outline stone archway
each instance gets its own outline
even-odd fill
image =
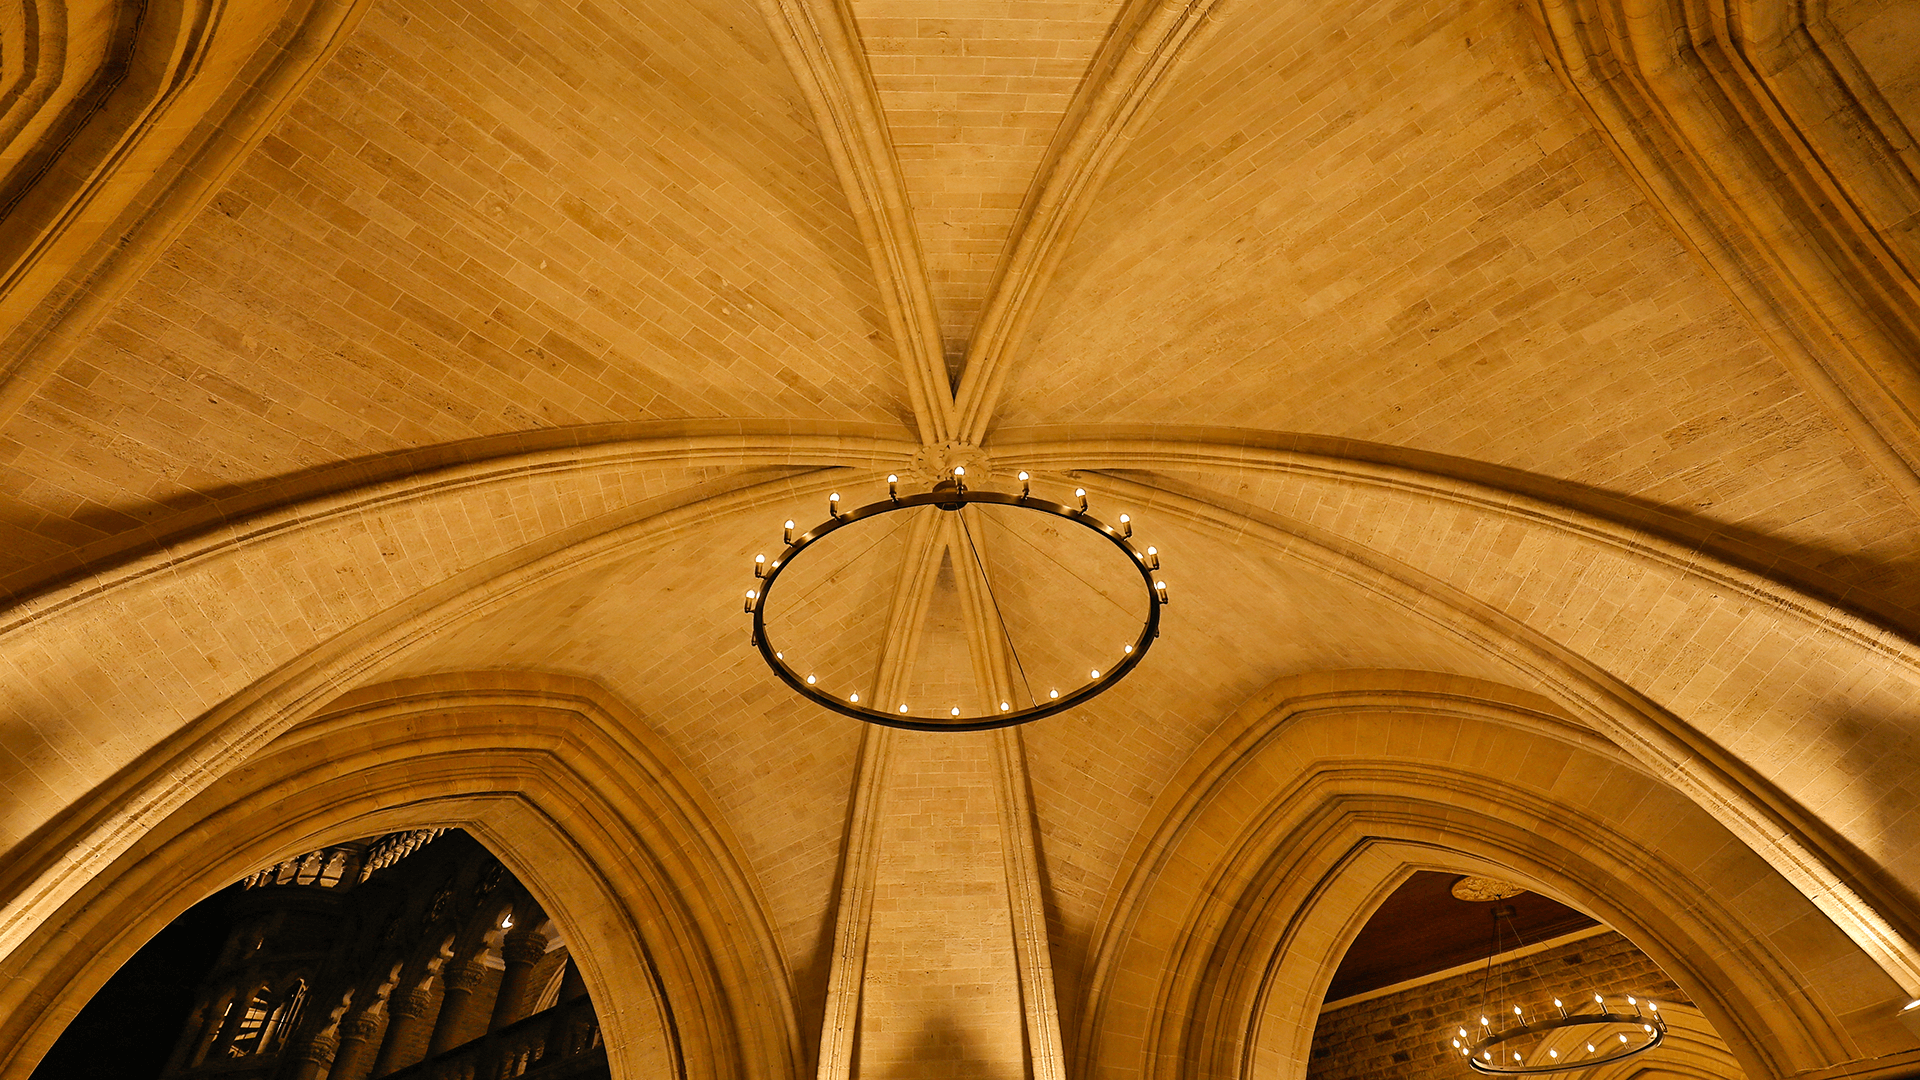
[[[249,872],[304,850],[371,833],[428,825],[462,827],[494,852],[566,929],[601,1017],[615,1076],[784,1077],[796,1069],[798,1041],[785,981],[756,898],[709,806],[635,717],[581,679],[491,673],[416,680],[358,691],[283,736],[174,811],[68,901],[7,959],[0,1008],[0,1077],[25,1077],[76,1010],[140,944],[201,896]]]
[[[1500,876],[1579,907],[1616,927],[1665,969],[1707,1015],[1750,1076],[1783,1075],[1920,1050],[1878,1005],[1899,993],[1895,982],[1810,902],[1711,815],[1536,697],[1468,680],[1404,672],[1354,672],[1286,680],[1196,756],[1136,849],[1135,870],[1097,956],[1094,991],[1081,1039],[1082,1065],[1116,1075],[1190,1078],[1303,1077],[1317,1007],[1341,955],[1385,895],[1416,869],[1442,869]]]

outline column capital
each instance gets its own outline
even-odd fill
[[[417,1018],[424,1016],[429,1012],[433,1004],[430,983],[423,981],[403,993],[395,993],[388,1006],[390,1014],[396,1017]]]
[[[508,933],[502,945],[502,958],[505,963],[530,965],[538,962],[545,954],[549,940],[547,935],[531,927],[516,929]]]

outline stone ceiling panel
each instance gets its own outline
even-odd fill
[[[177,242],[0,434],[0,530],[10,557],[32,564],[219,492],[335,461],[481,435],[569,424],[713,416],[904,420],[908,409],[866,258],[820,138],[756,9],[722,0],[555,5],[542,0],[471,0],[447,5],[377,0],[346,45]]]
[[[902,171],[939,316],[950,368],[964,353],[1020,209],[1058,127],[1120,5],[1119,0],[1050,0],[1012,4],[1002,0],[852,0],[851,5]]]
[[[1347,0],[1319,5],[1309,20],[1294,8],[1239,4],[1115,169],[1065,257],[997,418],[1002,427],[1085,421],[1227,425],[1352,437],[1485,460],[1637,496],[1721,523],[1787,534],[1814,550],[1911,549],[1918,520],[1801,388],[1653,212],[1549,70],[1517,7],[1489,2],[1400,5]]]

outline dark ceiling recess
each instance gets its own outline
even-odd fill
[[[1455,898],[1449,890],[1461,875],[1424,871],[1415,873],[1377,909],[1344,956],[1325,998],[1334,1001],[1463,964],[1485,961],[1490,943],[1495,902],[1467,902]],[[1532,944],[1599,924],[1587,915],[1538,894],[1527,892],[1496,903],[1515,908],[1513,924],[1524,944]],[[1503,927],[1502,949],[1514,948],[1511,934]]]

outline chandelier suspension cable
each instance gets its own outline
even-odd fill
[[[829,584],[833,584],[836,577],[854,565],[856,561],[866,556],[883,543],[901,533],[906,525],[906,521],[901,520],[895,522],[886,529],[881,532],[879,536],[864,548],[846,558],[841,565],[830,572],[823,575],[792,602],[797,604],[804,602]]]
[[[1087,588],[1091,592],[1099,596],[1124,614],[1132,615],[1131,611],[1101,588],[1086,580],[1084,576],[1071,567],[1064,564],[1057,558],[1025,537],[1019,535],[1018,531],[1003,523],[1000,528],[1001,532],[1019,541]]]
[[[1030,683],[993,588],[991,578],[975,543],[964,511],[957,514],[961,528],[980,574],[986,592],[1005,641],[1018,671],[1030,705],[1037,705]]]

